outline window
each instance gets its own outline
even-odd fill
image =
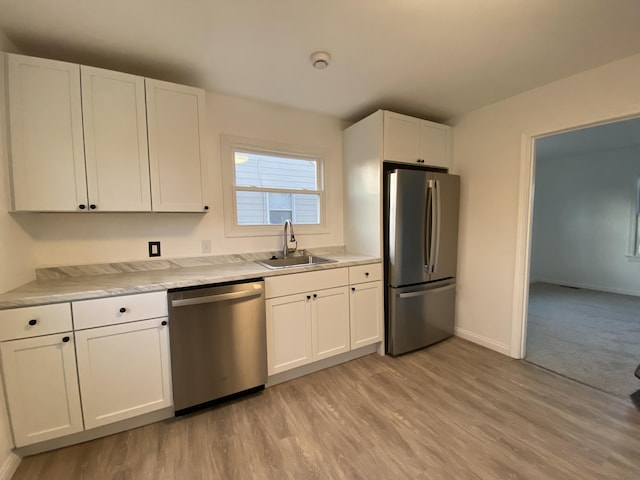
[[[285,146],[268,144],[223,136],[222,146],[223,166],[225,173],[225,225],[228,236],[281,234],[281,228],[286,219],[291,220],[296,227],[296,232],[317,231],[323,228],[323,159],[321,154]]]

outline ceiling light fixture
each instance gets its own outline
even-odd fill
[[[311,62],[314,68],[322,70],[328,67],[331,59],[331,55],[327,52],[321,51],[317,51],[312,53],[310,57]]]

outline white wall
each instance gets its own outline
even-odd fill
[[[34,242],[33,258],[36,267],[137,260],[148,259],[147,241],[161,240],[163,257],[172,258],[201,255],[201,240],[212,239],[212,254],[222,254],[281,249],[282,236],[225,238],[223,215],[222,171],[220,153],[220,134],[226,134],[318,149],[325,151],[327,218],[329,234],[303,235],[296,231],[300,248],[337,245],[343,245],[341,136],[344,124],[338,119],[266,103],[211,93],[207,93],[207,143],[213,204],[208,214],[133,213],[129,214],[104,213],[84,214],[65,213],[55,214],[14,214],[21,226],[27,230]]]
[[[614,292],[640,295],[640,263],[628,261],[630,233],[633,229],[636,209],[638,179],[640,175],[640,146],[599,152],[594,152],[566,157],[536,158],[535,193],[531,254],[531,279],[541,281]]]
[[[520,165],[527,152],[523,150],[528,135],[538,135],[575,127],[640,111],[640,54],[541,87],[464,115],[454,121],[454,171],[461,175],[461,203],[458,282],[457,334],[507,354],[511,353],[512,341],[511,332],[514,319],[514,294],[519,295],[513,286],[522,279],[516,278],[518,229],[520,193]]]
[[[32,241],[8,213],[10,197],[8,173],[7,152],[4,100],[4,74],[3,65],[0,66],[0,293],[34,279],[34,272],[32,258]],[[0,383],[0,479],[10,479],[19,464],[19,457],[11,452],[12,444],[2,383]],[[16,52],[16,48],[6,36],[0,30],[0,52]],[[5,61],[0,58],[0,64]]]

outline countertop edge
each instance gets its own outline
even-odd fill
[[[332,263],[275,270],[271,270],[254,262],[238,262],[234,264],[217,265],[209,267],[186,267],[178,269],[155,271],[111,274],[79,277],[72,280],[41,281],[37,280],[0,295],[0,310],[28,307],[125,295],[154,292],[172,289],[198,286],[300,273],[371,264],[381,263],[381,257],[369,257],[351,254],[333,256],[329,255],[324,256],[337,261]],[[75,283],[84,279],[97,285],[93,288],[74,287]],[[237,273],[227,272],[234,267],[245,271]],[[177,280],[161,280],[161,278],[173,275]],[[357,256],[362,258],[339,259],[343,256],[353,257]],[[177,278],[186,274],[189,273],[189,278]],[[35,288],[43,291],[29,293]],[[143,277],[141,281],[136,281],[136,277]],[[158,281],[153,280],[154,276],[160,277]],[[115,285],[119,279],[122,285]],[[201,276],[197,275],[202,270]]]

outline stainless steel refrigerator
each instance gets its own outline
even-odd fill
[[[386,313],[386,348],[388,354],[397,355],[431,345],[454,334],[459,197],[460,176],[413,169],[387,167],[385,174],[385,217],[387,221],[385,228],[385,276],[387,284]]]

